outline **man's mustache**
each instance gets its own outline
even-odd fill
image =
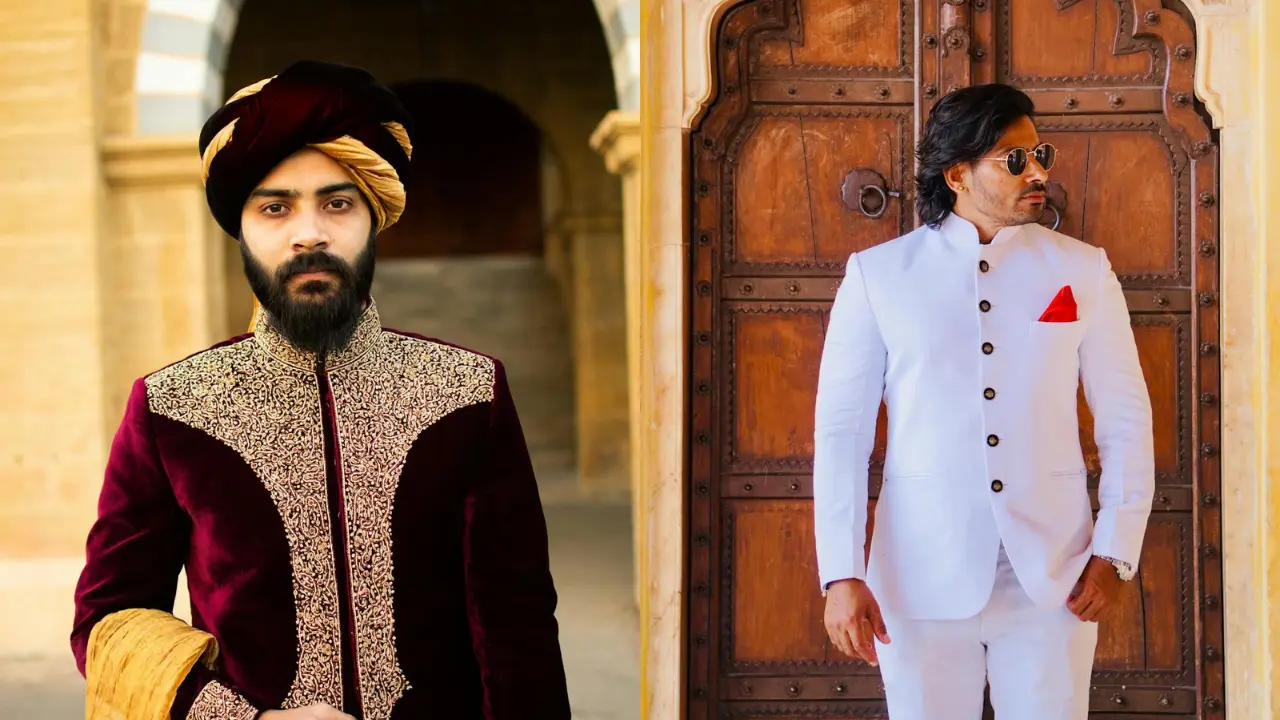
[[[1035,193],[1046,193],[1046,188],[1045,184],[1039,181],[1034,181],[1022,194],[1023,196]]]
[[[301,273],[325,271],[331,271],[343,276],[349,275],[352,271],[349,265],[343,260],[324,251],[314,251],[296,256],[280,267],[277,272],[278,279],[282,281]]]

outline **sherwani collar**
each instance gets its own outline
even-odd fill
[[[369,304],[362,314],[347,346],[340,350],[328,351],[324,357],[326,367],[331,370],[353,364],[374,347],[382,329],[380,317],[375,303],[371,298]],[[254,338],[271,357],[299,369],[314,371],[318,363],[317,353],[296,347],[273,326],[265,310],[259,313],[253,328]]]
[[[973,223],[951,212],[936,231],[944,237],[949,243],[962,248],[976,248],[981,245],[977,228]],[[1003,228],[997,232],[990,245],[1000,245],[1013,241],[1021,235],[1024,226],[1011,226]]]

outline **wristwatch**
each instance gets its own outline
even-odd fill
[[[1124,582],[1129,582],[1136,576],[1136,570],[1132,565],[1126,562],[1113,558],[1099,555],[1097,557],[1108,562],[1114,566],[1120,580]]]

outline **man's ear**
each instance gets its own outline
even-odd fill
[[[967,163],[958,163],[948,168],[944,171],[944,177],[949,187],[953,192],[958,193],[967,189],[970,184],[969,179],[970,169]]]

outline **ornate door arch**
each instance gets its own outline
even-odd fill
[[[825,640],[812,537],[811,483],[813,395],[827,314],[849,253],[898,236],[916,226],[911,195],[915,139],[932,103],[951,87],[999,80],[1025,89],[1035,101],[1041,134],[1062,148],[1053,200],[1061,231],[1106,248],[1125,290],[1155,413],[1157,491],[1139,579],[1127,588],[1118,612],[1101,627],[1092,703],[1095,717],[1224,718],[1224,693],[1218,391],[1217,145],[1193,95],[1194,39],[1190,14],[1174,0],[746,0],[723,12],[713,36],[713,99],[691,132],[691,349],[688,492],[687,710],[689,718],[886,717],[877,670],[840,656]],[[1090,416],[1082,409],[1081,433],[1094,487],[1098,468]],[[878,492],[883,433],[872,463],[872,495]]]

